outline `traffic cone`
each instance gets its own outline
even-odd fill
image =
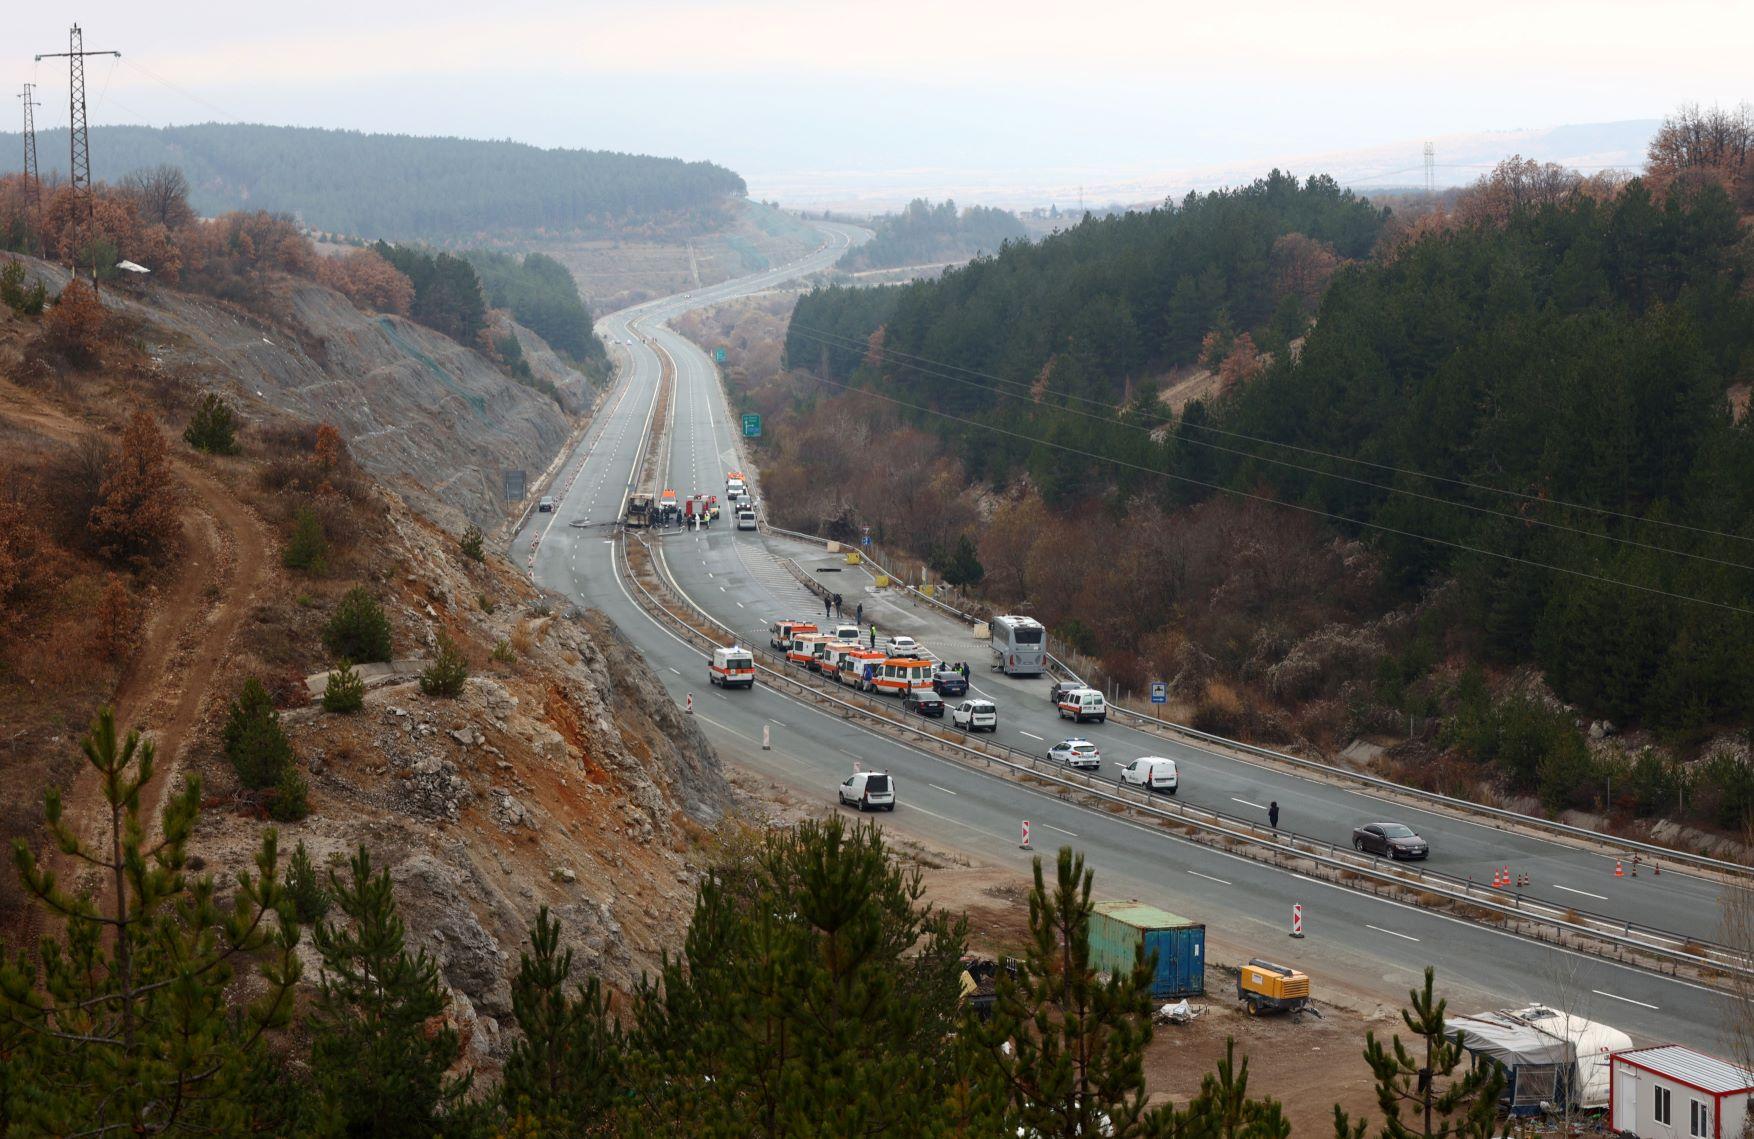
[[[1495,889],[1502,888],[1502,883],[1499,870],[1494,868],[1491,883],[1491,887]]]
[[[1517,885],[1519,889],[1528,887],[1530,883],[1530,875],[1525,872],[1518,874]]]
[[[1508,866],[1503,867],[1502,878],[1504,888],[1509,888],[1511,885],[1511,873]]]
[[[1660,863],[1653,862],[1653,875],[1660,876]]]
[[[1632,861],[1631,877],[1637,877],[1639,866],[1641,860],[1639,856],[1636,855]]]
[[[1618,878],[1623,878],[1625,874],[1621,860],[1617,860],[1614,875]]]

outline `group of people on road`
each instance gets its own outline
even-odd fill
[[[837,619],[843,616],[843,598],[838,592],[833,594],[824,596],[825,620],[832,617]],[[860,617],[862,620],[862,602],[858,608]]]

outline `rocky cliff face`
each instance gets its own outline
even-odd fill
[[[496,1061],[506,1044],[500,1025],[511,1012],[508,982],[539,906],[547,905],[560,921],[578,971],[625,993],[675,945],[691,914],[699,869],[698,841],[731,805],[731,792],[709,743],[607,620],[535,591],[508,566],[466,564],[425,520],[391,514],[389,548],[398,568],[388,596],[400,647],[416,658],[376,678],[362,713],[329,715],[316,704],[283,712],[283,721],[306,770],[314,807],[310,819],[281,827],[283,851],[302,840],[318,865],[339,866],[361,844],[391,873],[412,946],[426,949],[438,961],[477,1062]],[[443,700],[422,694],[414,674],[441,629],[463,645],[476,666],[460,698]],[[215,866],[243,865],[259,840],[258,820],[214,810],[204,814],[197,845]],[[222,792],[236,782],[222,759],[206,748],[196,764],[210,787]]]
[[[533,480],[555,455],[573,427],[573,417],[548,395],[515,381],[474,351],[405,318],[361,312],[340,294],[312,282],[287,278],[270,282],[259,313],[156,285],[107,289],[105,305],[139,320],[145,347],[159,366],[236,399],[247,418],[256,404],[339,428],[359,464],[417,508],[455,529],[468,520],[487,531],[504,517],[503,475],[521,469]],[[519,327],[515,332],[535,373],[555,385],[574,414],[590,401],[583,375],[565,366],[535,333]],[[32,261],[32,271],[57,292],[67,279],[59,267]]]

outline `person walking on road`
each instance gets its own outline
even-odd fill
[[[855,624],[863,624],[863,608],[862,603],[858,603],[856,609],[856,613]]]
[[[877,634],[877,629],[874,623],[870,627],[870,646],[873,650],[876,644]]]
[[[1276,800],[1270,802],[1268,810],[1269,825],[1275,832],[1278,828],[1278,824],[1280,811]]]
[[[960,671],[965,682],[965,684],[969,681],[970,675],[970,669],[968,664],[965,660],[961,665]]]
[[[835,593],[833,598],[836,620],[840,619],[843,615],[843,600],[841,594]]]
[[[833,605],[833,601],[832,597],[824,597],[825,613],[825,621],[829,619],[832,615]]]

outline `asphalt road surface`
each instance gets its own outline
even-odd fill
[[[1728,999],[1697,986],[1517,938],[1445,915],[1303,878],[1074,805],[920,752],[763,688],[727,693],[707,686],[703,657],[639,609],[615,571],[612,529],[634,477],[634,455],[652,430],[661,350],[675,361],[677,379],[664,484],[679,491],[723,494],[724,472],[737,466],[733,421],[707,355],[663,324],[678,313],[758,291],[825,267],[866,233],[853,227],[814,223],[824,235],[824,245],[796,263],[605,316],[597,329],[626,358],[615,389],[555,483],[556,512],[532,515],[512,550],[539,583],[606,612],[639,648],[679,701],[692,691],[699,719],[726,759],[820,791],[825,811],[835,809],[835,786],[859,764],[892,772],[899,788],[896,818],[915,830],[994,861],[1026,868],[1031,855],[1018,849],[1019,821],[1030,818],[1038,852],[1068,843],[1085,853],[1101,896],[1138,898],[1207,924],[1214,935],[1303,967],[1316,979],[1345,976],[1393,997],[1416,985],[1424,965],[1433,964],[1456,1012],[1548,1002],[1621,1028],[1643,1042],[1674,1040],[1722,1053],[1727,1047]],[[1074,725],[1058,719],[1047,699],[1047,681],[1008,678],[986,671],[987,651],[948,621],[866,591],[869,579],[842,573],[847,612],[860,600],[883,633],[909,632],[944,659],[970,661],[977,690],[999,703],[1002,743],[1041,753],[1062,737],[1081,736],[1099,744],[1107,773],[1141,754],[1176,757],[1187,801],[1259,819],[1276,799],[1285,829],[1346,843],[1355,824],[1387,818],[1407,822],[1431,842],[1434,869],[1483,880],[1504,865],[1533,876],[1530,894],[1708,939],[1719,934],[1718,888],[1680,872],[1617,879],[1602,856],[1442,815],[1388,805],[1369,796],[1161,739],[1115,723]],[[816,615],[818,604],[784,570],[775,555],[805,559],[822,551],[779,537],[735,530],[728,516],[709,531],[667,534],[658,545],[678,583],[699,605],[758,645],[773,617]],[[1293,942],[1287,935],[1292,903],[1302,903],[1307,937]],[[764,727],[774,745],[761,749]]]

